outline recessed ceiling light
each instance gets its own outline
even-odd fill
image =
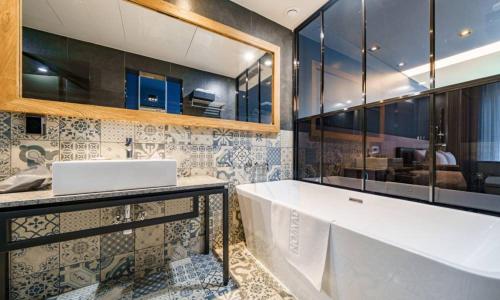
[[[405,62],[401,62],[397,65],[400,67],[404,67],[405,66]]]
[[[272,61],[269,59],[264,62],[265,66],[271,66],[272,65]]]
[[[254,56],[252,53],[249,52],[244,55],[244,59],[247,61],[249,61],[253,60]]]
[[[48,68],[46,67],[38,67],[37,69],[39,72],[46,73],[48,72]]]
[[[459,37],[464,38],[470,36],[472,34],[472,30],[470,28],[466,28],[462,30],[458,33]]]
[[[369,49],[372,53],[373,52],[380,50],[381,47],[380,46],[375,44],[376,45],[372,45]]]
[[[299,9],[297,8],[290,8],[286,10],[285,14],[289,17],[293,18],[297,16],[299,13]]]

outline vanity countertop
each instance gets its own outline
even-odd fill
[[[84,200],[126,196],[150,194],[166,192],[180,191],[188,189],[206,188],[215,187],[220,187],[228,184],[228,181],[209,176],[192,176],[178,178],[177,185],[164,187],[126,190],[93,193],[69,195],[58,196],[54,196],[51,190],[34,191],[4,194],[0,194],[0,208],[8,208],[33,205],[52,203],[70,202]]]

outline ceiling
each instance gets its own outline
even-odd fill
[[[253,0],[230,0],[235,3],[236,3],[269,19],[283,26],[293,30],[329,0]],[[287,15],[287,11],[292,8],[297,9],[298,13],[293,17]]]
[[[123,0],[23,0],[23,26],[124,51],[178,64],[213,73],[235,78],[265,53],[261,50],[203,29],[193,25]]]

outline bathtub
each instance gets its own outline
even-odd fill
[[[466,299],[500,299],[500,218],[456,210],[303,182],[289,180],[275,182],[239,185],[237,191],[248,249],[299,299]],[[274,245],[271,223],[271,205],[274,202],[331,222],[325,270],[320,291],[313,287],[302,274],[286,261]]]

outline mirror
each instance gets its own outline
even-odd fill
[[[38,99],[147,111],[269,124],[273,123],[273,83],[275,57],[273,53],[228,37],[126,0],[24,0],[22,10],[22,93],[23,101]]]

